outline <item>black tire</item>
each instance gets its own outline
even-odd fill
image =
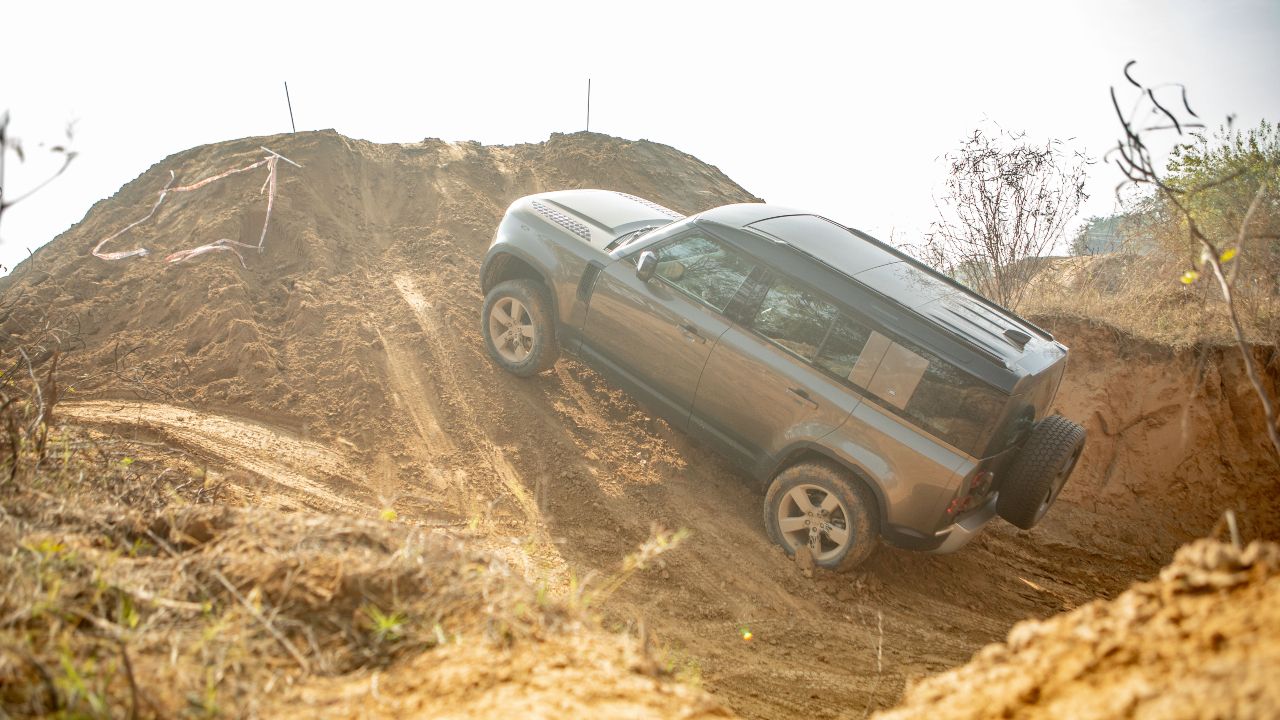
[[[1000,489],[997,501],[997,512],[1005,520],[1022,529],[1030,529],[1040,522],[1057,498],[1077,463],[1084,447],[1086,432],[1082,426],[1059,415],[1054,415],[1044,419],[1035,425],[1027,441],[1010,467]]]
[[[764,520],[770,539],[784,549],[792,557],[802,543],[811,547],[815,566],[842,572],[857,567],[869,557],[876,548],[879,538],[878,506],[870,489],[844,469],[830,463],[818,462],[801,462],[788,468],[777,475],[768,489],[764,505]],[[820,511],[828,496],[834,499],[834,506],[825,517],[808,512],[797,502],[797,498],[807,498],[810,508]],[[784,530],[781,523],[789,521],[793,524],[798,520],[810,522]],[[838,543],[839,530],[844,530],[845,543]],[[813,521],[821,522],[816,533],[807,528],[813,527]]]
[[[481,328],[488,354],[504,370],[521,377],[527,377],[540,373],[553,365],[559,354],[549,296],[544,285],[529,279],[516,279],[502,282],[493,287],[486,296],[482,312]]]

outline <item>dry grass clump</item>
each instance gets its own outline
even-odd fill
[[[1024,297],[1020,313],[1030,317],[1064,317],[1106,322],[1136,337],[1181,349],[1203,344],[1225,345],[1234,343],[1226,312],[1212,287],[1206,283],[1187,285],[1179,281],[1185,264],[1160,255],[1118,254],[1055,258],[1036,276]],[[1273,345],[1280,341],[1280,298],[1244,293],[1239,310],[1247,335],[1252,342]]]
[[[307,514],[266,516],[256,511],[173,501],[141,508],[30,489],[6,491],[0,534],[0,680],[0,708],[10,715],[62,712],[107,715],[113,709],[154,716],[240,714],[252,711],[261,699],[308,676],[334,675],[388,664],[403,654],[421,652],[442,644],[474,642],[498,647],[545,633],[570,621],[561,606],[542,601],[502,563],[470,552],[444,536],[358,518]]]
[[[0,489],[0,714],[15,716],[55,713],[96,716],[251,715],[266,696],[302,680],[386,666],[400,656],[458,642],[500,647],[574,625],[570,611],[532,590],[501,562],[468,550],[445,536],[397,524],[343,516],[269,513],[214,504],[219,490],[193,465],[123,454],[125,446],[54,432],[40,461],[26,451],[20,471]]]

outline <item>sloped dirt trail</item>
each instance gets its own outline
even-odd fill
[[[884,549],[860,573],[806,578],[768,542],[759,519],[763,493],[572,358],[526,381],[501,372],[484,356],[477,268],[503,210],[517,196],[548,189],[603,186],[647,197],[686,213],[753,198],[717,170],[663,145],[586,134],[553,137],[548,143],[495,148],[433,140],[404,145],[377,145],[325,132],[242,140],[189,150],[160,162],[0,282],[0,297],[15,311],[0,320],[5,339],[21,342],[35,337],[41,322],[75,327],[62,367],[78,398],[62,416],[124,436],[134,435],[183,447],[216,470],[240,475],[255,502],[279,498],[340,514],[377,516],[389,508],[403,523],[446,529],[502,555],[531,579],[566,594],[570,587],[599,587],[658,525],[693,533],[681,549],[634,577],[598,608],[620,629],[643,624],[676,669],[704,684],[738,712],[750,717],[859,717],[866,710],[893,705],[907,680],[957,665],[1023,618],[1044,616],[1112,595],[1168,558],[1151,549],[1150,532],[1121,532],[1115,521],[1139,522],[1144,502],[1116,497],[1125,487],[1159,492],[1159,479],[1138,483],[1142,467],[1105,468],[1115,441],[1087,451],[1080,472],[1086,481],[1029,534],[998,523],[962,553],[937,557]],[[172,168],[185,183],[241,163],[263,143],[304,165],[283,171],[275,213],[264,253],[246,258],[208,257],[182,265],[103,262],[87,250],[122,224],[145,213]],[[183,196],[159,211],[154,223],[129,240],[154,248],[156,256],[193,238],[241,237],[255,240],[261,226],[256,183],[229,184],[197,201]],[[1077,361],[1096,340],[1075,346],[1072,364],[1090,374],[1078,382],[1069,375],[1063,391],[1070,415],[1098,423],[1095,397],[1115,396],[1105,390],[1103,369]],[[1265,465],[1255,457],[1216,492],[1214,502],[1247,497],[1230,490]],[[1180,534],[1207,532],[1216,510],[1197,509]],[[1163,417],[1125,429],[1128,444]],[[1221,418],[1193,417],[1198,426]]]
[[[332,511],[354,511],[367,502],[368,489],[355,480],[358,476],[346,459],[326,446],[297,437],[283,429],[248,420],[156,403],[102,400],[62,403],[58,409],[61,415],[82,424],[115,427],[137,436],[154,437],[194,452],[211,463],[226,468],[234,468],[252,473],[273,483],[277,492],[313,508]]]

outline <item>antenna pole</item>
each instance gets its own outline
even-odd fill
[[[284,86],[291,124],[292,132],[296,133],[296,127],[292,110],[291,101],[288,90],[287,81],[285,81]]]
[[[590,111],[591,89],[591,79],[588,77],[587,98],[586,123],[586,131],[589,132],[590,124]]]

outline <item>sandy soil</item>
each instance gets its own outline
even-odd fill
[[[1099,601],[1046,621],[1027,621],[1012,628],[1006,642],[985,647],[970,664],[912,686],[899,709],[875,716],[881,720],[988,718],[1212,718],[1261,719],[1280,716],[1280,685],[1274,681],[1280,668],[1280,544],[1255,542],[1241,549],[1209,539],[1185,545],[1155,581],[1137,584],[1113,601]]]
[[[687,212],[753,197],[714,168],[663,145],[582,134],[508,148],[435,141],[387,147],[320,132],[207,145],[169,157],[92,209],[80,223],[0,282],[0,292],[18,310],[0,321],[13,341],[31,340],[45,321],[71,328],[63,371],[76,380],[62,411],[68,421],[180,445],[235,482],[251,499],[370,516],[392,508],[404,522],[466,531],[536,581],[563,589],[607,574],[659,524],[692,531],[691,541],[663,565],[635,576],[603,608],[617,628],[644,620],[656,641],[735,711],[747,717],[837,717],[892,706],[909,680],[959,665],[1022,618],[1041,618],[1117,594],[1135,578],[1151,577],[1179,543],[1209,531],[1223,508],[1238,507],[1250,532],[1275,539],[1276,471],[1254,431],[1240,375],[1221,354],[1204,360],[1132,347],[1103,329],[1078,323],[1055,328],[1074,351],[1058,405],[1089,428],[1091,440],[1077,479],[1045,523],[1026,534],[1000,523],[956,556],[931,556],[884,549],[855,575],[806,578],[768,542],[759,520],[763,492],[570,358],[530,381],[503,374],[485,358],[479,334],[478,264],[502,211],[515,197],[549,188],[602,187],[623,190]],[[121,244],[154,247],[152,257],[110,264],[88,255],[96,241],[144,214],[172,168],[185,183],[252,161],[261,143],[298,161],[304,169],[284,168],[265,253],[246,255],[246,269],[229,253],[163,266],[162,254],[222,236],[255,242],[262,223],[261,177],[232,181],[176,199]]]

